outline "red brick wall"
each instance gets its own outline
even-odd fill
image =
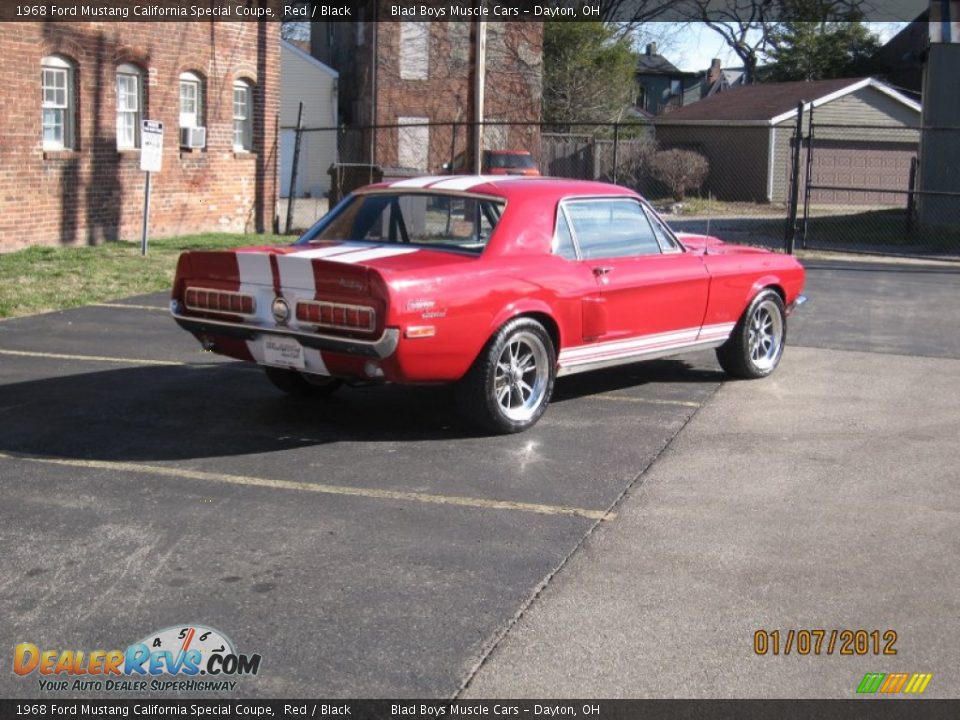
[[[115,66],[128,61],[144,69],[145,110],[141,116],[164,122],[163,170],[152,177],[151,237],[210,231],[254,232],[271,229],[276,197],[276,120],[279,107],[279,23],[233,22],[11,23],[0,31],[0,232],[0,252],[32,244],[94,244],[113,239],[138,239],[141,229],[145,174],[139,170],[139,150],[117,151]],[[76,63],[76,150],[44,152],[42,145],[40,70],[43,56],[59,54]],[[205,78],[206,150],[184,151],[179,148],[179,74],[191,70]],[[232,146],[232,85],[240,77],[254,82],[254,152],[235,153]]]
[[[400,75],[400,22],[395,22],[378,22],[377,124],[395,124],[399,117],[427,117],[432,122],[472,122],[474,118],[473,57],[474,22],[429,22],[428,78],[424,80],[403,79]],[[541,110],[543,25],[538,22],[492,22],[487,24],[487,44],[484,116],[487,120],[516,121],[539,121]],[[439,172],[442,164],[451,158],[451,127],[430,128],[429,171]],[[512,126],[506,131],[506,147],[539,151],[539,128],[534,126]],[[378,130],[377,147],[379,165],[397,165],[397,129]],[[464,126],[459,128],[455,144],[455,154],[468,149],[470,130]]]

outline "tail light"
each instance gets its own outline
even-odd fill
[[[255,311],[255,301],[253,296],[241,293],[214,289],[196,288],[186,288],[184,301],[187,308],[195,311],[228,313],[233,314],[252,315]]]
[[[376,314],[374,308],[361,305],[351,305],[321,301],[302,301],[297,303],[296,314],[298,321],[305,323],[327,328],[368,332],[372,332],[376,325]]]

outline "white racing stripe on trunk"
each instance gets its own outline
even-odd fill
[[[352,264],[372,260],[418,252],[418,248],[402,247],[379,247],[328,257],[326,260],[339,263]]]
[[[237,261],[240,284],[239,292],[254,292],[253,285],[264,285],[272,287],[273,281],[271,268],[268,253],[239,252],[234,254]]]
[[[253,253],[239,252],[234,254],[237,261],[240,284],[239,292],[252,295],[256,300],[256,309],[255,318],[260,322],[272,322],[269,297],[272,298],[273,277],[268,253]],[[263,362],[262,342],[258,340],[246,340],[245,343],[252,357],[259,363]]]

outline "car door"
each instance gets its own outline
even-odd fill
[[[564,201],[564,208],[581,259],[594,275],[603,303],[606,330],[599,340],[616,341],[631,338],[645,338],[654,344],[681,345],[695,340],[701,327],[707,302],[709,275],[700,256],[684,251],[651,211],[635,197],[608,197]]]

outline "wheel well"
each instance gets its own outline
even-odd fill
[[[560,350],[560,336],[559,329],[553,318],[545,313],[539,312],[524,312],[514,317],[527,317],[537,321],[545,328],[549,335],[554,346],[555,353],[559,354]]]
[[[765,290],[769,289],[775,291],[779,295],[782,302],[786,303],[786,297],[785,292],[782,287],[776,284],[771,284],[766,286],[761,290]]]

